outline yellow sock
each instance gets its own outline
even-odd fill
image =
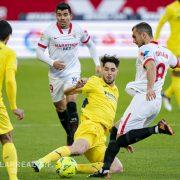
[[[98,162],[96,163],[82,164],[78,164],[77,167],[77,171],[81,173],[91,173],[89,174],[96,172],[102,168],[103,164],[102,162]]]
[[[45,156],[39,160],[42,161],[46,164],[50,163],[52,161],[56,161],[60,158],[62,157],[69,156],[70,154],[70,150],[68,146],[65,146],[58,148]]]
[[[18,180],[17,175],[17,156],[16,149],[13,143],[5,143],[3,146],[3,160],[7,169],[9,177],[9,180]]]

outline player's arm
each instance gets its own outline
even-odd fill
[[[155,34],[154,39],[157,40],[159,38],[160,34],[160,32],[163,26],[169,19],[171,15],[171,13],[169,9],[170,8],[166,8],[166,10],[162,17],[161,18],[158,24]]]
[[[100,62],[96,47],[92,40],[90,38],[89,40],[86,45],[87,45],[88,48],[91,56],[92,57],[96,67],[96,73],[99,74],[101,73],[101,69]]]
[[[152,100],[156,98],[156,95],[153,89],[154,84],[156,79],[156,67],[153,59],[149,59],[145,61],[144,66],[147,72],[147,91],[146,98],[148,101]]]
[[[13,54],[9,57],[8,62],[6,69],[6,74],[5,78],[6,77],[5,81],[6,87],[6,91],[10,105],[10,107],[13,112],[17,117],[17,118],[21,120],[22,118],[23,120],[24,114],[23,110],[17,108],[16,102],[16,98],[17,88],[15,76],[16,68],[16,56]]]
[[[85,79],[80,79],[77,83],[76,85],[64,90],[64,94],[66,95],[70,95],[80,93],[82,92],[82,89],[86,83],[88,79],[87,79],[83,78]]]
[[[91,57],[92,57],[96,67],[96,73],[99,74],[101,73],[100,61],[99,58],[96,47],[92,40],[91,40],[90,36],[86,30],[82,30],[81,28],[81,42],[88,47]]]
[[[45,51],[48,46],[50,41],[50,36],[49,38],[48,32],[44,32],[44,35],[43,33],[38,44],[38,46],[36,50],[36,54],[38,59],[50,65],[51,66],[52,66],[56,69],[61,70],[65,68],[65,64],[59,60],[54,60],[49,57],[45,52]]]

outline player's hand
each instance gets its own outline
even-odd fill
[[[146,90],[148,91],[147,92],[146,97],[147,101],[150,101],[156,98],[156,95],[153,89],[151,88],[150,88]]]
[[[54,60],[53,66],[55,69],[60,70],[64,69],[65,68],[65,64],[61,61],[57,60],[55,62]]]
[[[18,109],[13,110],[14,115],[18,118],[16,119],[22,120],[24,117],[24,111],[21,109],[20,109],[16,108]]]
[[[134,150],[133,146],[129,145],[126,147],[125,147],[129,153],[133,153],[134,151]]]
[[[97,75],[100,76],[101,74],[101,66],[96,66],[96,69],[95,70]]]
[[[88,79],[83,78],[79,80],[78,81],[76,85],[76,88],[80,88],[84,86],[86,84],[87,80]]]

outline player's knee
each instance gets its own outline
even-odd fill
[[[12,135],[10,131],[9,133],[8,133],[1,135],[0,134],[1,143],[3,144],[7,143],[12,142]]]
[[[121,162],[118,158],[115,158],[115,159],[112,164],[110,169],[112,173],[122,173],[123,171],[123,166]]]

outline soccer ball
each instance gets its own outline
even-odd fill
[[[57,161],[55,166],[57,174],[61,177],[64,177],[69,178],[75,176],[77,169],[77,164],[75,160],[71,157],[63,157],[61,158]]]

